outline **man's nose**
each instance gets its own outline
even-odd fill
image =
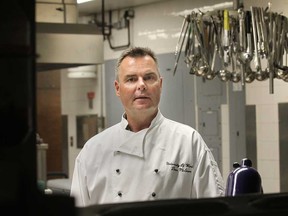
[[[141,91],[146,90],[147,87],[145,82],[143,78],[139,78],[138,81],[138,88],[137,89]]]

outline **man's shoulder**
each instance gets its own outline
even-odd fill
[[[108,138],[114,135],[115,135],[115,133],[119,130],[120,126],[120,123],[118,123],[116,124],[106,128],[102,131],[97,134],[96,134],[92,137],[91,138],[92,140],[103,139]]]
[[[201,137],[200,133],[194,128],[192,126],[176,121],[171,119],[165,118],[165,121],[163,121],[162,128],[164,130],[168,133],[174,134],[176,133],[179,135],[187,136],[191,135],[194,137]]]
[[[115,136],[117,132],[120,127],[120,123],[116,124],[107,128],[100,132],[96,134],[90,138],[88,140],[85,144],[86,147],[90,146],[101,145],[101,143],[106,143]]]
[[[195,130],[192,126],[176,121],[171,119],[165,118],[164,125],[168,125],[170,128],[182,130],[189,131],[195,131]]]

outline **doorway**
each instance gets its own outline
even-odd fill
[[[61,77],[60,70],[51,70],[53,71],[38,72],[37,75],[36,100],[37,116],[37,132],[43,141],[43,142],[48,144],[47,155],[47,162],[46,160],[47,168],[47,180],[55,177],[59,177],[60,174],[67,174],[67,151],[64,150],[67,149],[67,142],[65,142],[65,131],[62,129],[65,128],[65,119],[61,114]]]

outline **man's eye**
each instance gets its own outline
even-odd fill
[[[127,82],[134,82],[136,79],[132,77],[131,78],[127,78]]]
[[[146,80],[150,80],[155,79],[155,76],[151,75],[147,75],[147,77],[146,75],[144,79]]]

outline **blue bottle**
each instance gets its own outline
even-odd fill
[[[248,194],[261,194],[263,193],[262,186],[261,177],[257,170],[252,167],[252,161],[246,158],[243,158],[241,164],[235,163],[233,165],[234,170],[230,173],[227,180],[226,191],[226,196],[234,196]]]

